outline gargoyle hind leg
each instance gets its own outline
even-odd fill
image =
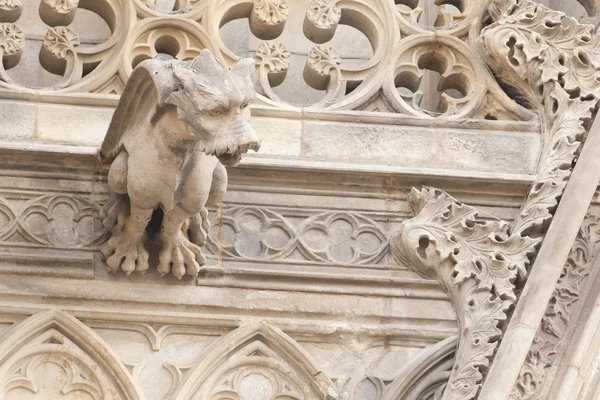
[[[108,266],[112,270],[116,270],[120,267],[127,275],[134,271],[144,272],[149,268],[148,260],[149,256],[144,244],[146,237],[145,229],[152,214],[153,209],[143,209],[130,203],[127,193],[128,161],[128,153],[123,149],[115,159],[111,165],[108,176],[109,187],[116,193],[116,200],[107,211],[107,215],[103,222],[107,229],[112,229],[113,236],[102,249]]]
[[[123,229],[118,235],[112,237],[103,248],[102,252],[106,258],[107,265],[112,270],[116,270],[120,267],[127,275],[134,271],[143,272],[147,270],[149,265],[148,262],[149,256],[144,244],[146,237],[146,233],[145,229],[152,215],[153,210],[140,208],[132,204]]]
[[[192,276],[198,275],[201,266],[205,262],[202,252],[202,248],[194,244],[187,238],[182,229],[183,224],[194,215],[185,212],[181,208],[177,207],[164,215],[161,227],[160,234],[162,245],[159,255],[159,259],[158,272],[162,275],[172,272],[174,276],[180,279],[187,273]]]

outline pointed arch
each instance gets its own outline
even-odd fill
[[[265,322],[254,322],[243,326],[217,340],[205,353],[200,362],[194,366],[175,398],[179,400],[199,399],[206,400],[214,400],[222,398],[243,398],[241,391],[244,379],[251,376],[262,381],[273,398],[279,394],[304,400],[315,399],[336,398],[333,384],[315,364],[307,353],[290,337],[277,328]]]
[[[388,385],[383,394],[381,400],[416,400],[422,398],[430,398],[425,394],[432,394],[439,390],[440,394],[448,381],[453,364],[458,343],[458,336],[453,336],[446,339],[424,349],[409,363],[402,369],[394,381]]]
[[[60,388],[62,394],[81,391],[95,399],[107,400],[114,399],[141,400],[140,391],[133,382],[131,376],[117,356],[95,332],[69,314],[56,310],[51,310],[35,314],[9,329],[3,336],[3,340],[0,344],[0,399],[12,390],[28,391],[34,393],[40,390],[35,378],[35,369],[42,365],[47,366],[55,365],[66,378],[66,384]]]

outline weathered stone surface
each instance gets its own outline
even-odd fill
[[[597,216],[599,196],[588,206],[598,170],[590,128],[599,97],[598,36],[593,28],[526,0],[398,1],[254,0],[245,3],[198,0],[0,0],[0,53],[0,354],[0,397],[11,399],[220,399],[435,400],[520,398],[591,399],[596,391],[598,342],[597,260],[591,226],[578,224],[585,211]],[[226,138],[253,130],[263,139],[260,153],[246,155],[238,168],[225,171],[212,155],[231,165],[253,144],[209,138],[216,131]],[[239,90],[258,94],[256,103],[241,113],[251,121],[238,131],[223,114],[237,109]],[[195,239],[205,252],[185,258],[171,238]],[[547,0],[579,19],[583,8],[573,2]],[[591,23],[597,24],[595,1],[582,1]],[[135,243],[123,253],[114,246],[125,235]],[[100,249],[106,245],[109,264],[131,274],[111,272]],[[235,69],[243,68],[243,85],[236,77]],[[222,122],[209,125],[209,113]],[[121,227],[137,225],[133,235]]]

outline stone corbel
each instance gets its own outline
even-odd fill
[[[459,324],[460,339],[453,368],[442,399],[473,399],[478,393],[484,372],[490,365],[492,356],[502,335],[501,325],[506,320],[509,308],[516,302],[515,281],[526,274],[526,267],[529,262],[528,256],[534,251],[538,240],[511,233],[509,223],[479,212],[473,207],[463,204],[439,189],[426,188],[419,190],[413,189],[408,199],[416,217],[404,222],[392,241],[392,251],[399,263],[413,269],[422,276],[438,280],[446,290],[455,308]]]

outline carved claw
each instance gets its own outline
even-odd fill
[[[121,268],[128,276],[132,271],[145,272],[149,266],[149,255],[144,245],[145,233],[136,237],[132,235],[124,234],[113,236],[101,250],[106,260],[108,266],[110,270],[115,271]]]
[[[103,218],[103,226],[114,234],[120,234],[124,227],[129,208],[129,203],[126,195],[117,195],[114,200],[106,205],[102,211],[101,215]]]
[[[188,235],[190,242],[200,247],[204,247],[206,241],[207,233],[210,227],[208,220],[208,212],[206,208],[203,208],[200,212],[189,219],[186,225],[186,231]]]
[[[180,279],[186,274],[193,276],[197,276],[201,265],[204,265],[205,261],[201,248],[190,241],[180,232],[172,241],[164,243],[159,255],[159,259],[158,272],[163,276],[170,272],[177,278]]]

